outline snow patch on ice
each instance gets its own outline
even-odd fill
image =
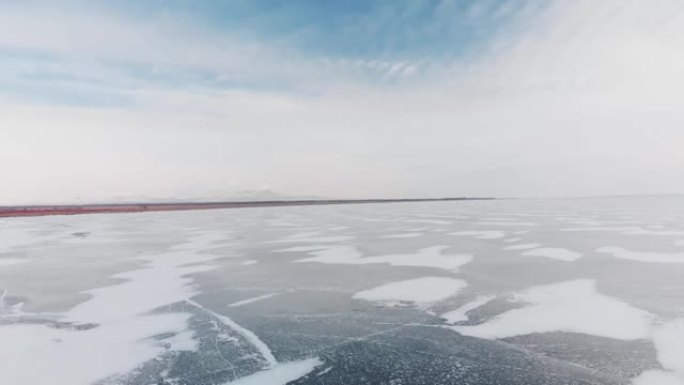
[[[684,384],[684,319],[679,319],[664,324],[655,328],[652,336],[655,347],[657,351],[657,357],[662,366],[666,370],[650,370],[643,373],[632,381],[636,385],[680,385]]]
[[[467,313],[482,306],[496,298],[494,295],[483,295],[477,297],[471,301],[456,309],[446,313],[440,315],[440,318],[443,318],[447,324],[453,324],[466,321],[469,319]]]
[[[584,255],[578,252],[562,248],[536,248],[523,252],[522,255],[527,256],[540,257],[544,257],[558,260],[567,262],[571,262],[580,258]]]
[[[258,263],[260,261],[256,260],[248,260],[240,262],[240,265],[245,266],[253,265]]]
[[[225,385],[284,385],[305,376],[313,371],[315,368],[324,363],[318,358],[312,358],[304,360],[278,364],[266,370],[264,370],[228,383]]]
[[[450,246],[439,245],[422,249],[413,254],[380,255],[380,256],[363,257],[361,253],[355,247],[349,246],[338,246],[312,252],[313,257],[301,259],[294,261],[299,263],[306,262],[313,262],[329,264],[353,264],[357,265],[372,264],[387,264],[395,266],[431,267],[454,271],[463,265],[469,263],[472,259],[472,255],[462,254],[443,254],[442,251]]]
[[[644,339],[650,336],[651,325],[654,319],[650,313],[631,306],[621,301],[597,292],[594,280],[581,279],[572,281],[533,287],[516,295],[512,298],[514,302],[528,303],[526,307],[510,310],[482,324],[471,326],[453,326],[452,329],[464,335],[490,339],[497,339],[536,333],[557,332],[572,332],[624,340]]]
[[[651,252],[633,251],[618,247],[603,247],[596,249],[596,252],[610,254],[616,258],[635,261],[658,263],[684,263],[684,253]]]
[[[465,236],[471,236],[477,239],[495,239],[504,238],[506,235],[505,231],[491,230],[474,230],[470,231],[460,231],[447,233],[450,235]]]
[[[486,226],[501,226],[524,227],[535,227],[539,224],[534,222],[512,221],[480,221],[476,224]]]
[[[564,229],[561,231],[576,232],[617,232],[626,235],[641,235],[664,236],[679,236],[684,235],[684,231],[680,230],[669,230],[647,229],[641,227],[629,226],[588,226],[586,227],[573,227]]]
[[[402,233],[386,235],[381,238],[387,238],[391,239],[398,238],[396,239],[409,238],[414,238],[419,237],[423,235],[422,233],[412,232],[414,233]]]
[[[263,295],[254,297],[232,303],[227,306],[232,307],[237,307],[246,305],[250,304],[271,298],[279,294],[280,293],[270,293]]]
[[[16,324],[0,326],[0,372],[6,382],[14,384],[36,385],[49,383],[77,385],[87,385],[108,377],[126,373],[167,351],[175,349],[191,350],[196,348],[192,333],[188,328],[189,313],[153,313],[158,309],[184,300],[188,301],[196,292],[192,285],[193,279],[187,275],[215,268],[204,263],[220,257],[202,252],[214,246],[217,241],[226,240],[225,234],[218,232],[196,234],[186,242],[175,245],[162,254],[145,256],[141,258],[148,263],[140,269],[115,275],[124,281],[114,285],[88,291],[91,297],[58,317],[59,321],[80,325],[89,325],[89,328],[58,328],[45,324]],[[223,322],[243,335],[259,349],[259,340],[250,332],[224,317]],[[260,349],[269,364],[276,362],[269,351]],[[168,334],[166,338],[155,337]]]
[[[270,242],[277,243],[332,243],[350,240],[355,237],[343,235],[337,236],[324,236],[321,232],[315,231],[317,232],[307,232],[295,234],[290,236],[272,241]]]
[[[367,290],[356,293],[353,298],[369,301],[382,302],[389,304],[394,304],[402,302],[409,302],[421,305],[425,305],[443,300],[452,296],[458,293],[468,285],[464,280],[442,277],[423,277],[390,283]]]
[[[542,245],[541,244],[535,243],[530,243],[526,244],[519,244],[508,246],[503,248],[503,250],[524,250],[537,248]]]
[[[0,258],[0,267],[4,266],[8,266],[20,264],[28,262],[30,260],[23,258]]]

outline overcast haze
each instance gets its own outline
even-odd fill
[[[684,193],[684,5],[680,0],[528,1],[523,0],[291,2],[247,1],[203,2],[183,1],[121,2],[0,1],[0,204],[113,201],[136,198],[223,199],[245,190],[269,190],[286,195],[343,198],[477,196],[561,196]]]

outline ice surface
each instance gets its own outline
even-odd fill
[[[616,385],[633,381],[636,385],[682,384],[681,305],[684,301],[683,260],[684,198],[638,199],[516,200],[325,206],[4,219],[0,221],[0,383],[16,385],[70,384],[111,385],[262,383],[332,384],[379,383],[447,385],[452,383],[529,385],[568,384]],[[559,263],[546,258],[574,259],[568,250],[588,256],[575,263]],[[544,258],[510,256],[547,248]],[[515,222],[535,223],[539,226],[515,226]]]
[[[578,252],[562,248],[536,248],[523,252],[522,255],[527,256],[544,257],[567,262],[571,262],[580,258],[584,255]]]
[[[492,295],[483,295],[475,298],[471,301],[456,309],[440,315],[440,318],[444,319],[447,324],[454,324],[460,322],[467,321],[469,318],[467,314],[470,311],[478,308],[493,300],[496,297]]]
[[[392,303],[401,302],[410,302],[418,304],[428,304],[440,301],[455,295],[468,285],[464,280],[442,277],[423,277],[413,279],[390,283],[356,293],[352,298],[372,301]]]
[[[462,334],[475,337],[497,339],[529,334],[560,331],[565,332],[572,332],[625,340],[649,338],[653,316],[647,312],[631,306],[621,301],[599,293],[596,289],[595,281],[584,279],[533,287],[516,295],[513,300],[528,305],[522,308],[510,310],[480,325],[468,326],[455,326],[451,328]]]
[[[443,254],[442,251],[449,247],[439,245],[422,249],[413,254],[382,255],[378,256],[364,257],[356,248],[348,246],[337,246],[311,252],[315,257],[296,260],[295,262],[314,262],[330,264],[354,264],[358,265],[371,264],[388,264],[394,266],[403,266],[430,267],[448,270],[455,271],[461,266],[468,263],[472,260],[472,256],[461,254]]]
[[[632,251],[619,247],[603,247],[596,249],[596,252],[609,254],[616,258],[642,262],[663,263],[670,263],[677,264],[684,263],[684,253],[680,252],[678,253],[656,252]]]

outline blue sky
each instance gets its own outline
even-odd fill
[[[262,39],[294,48],[314,55],[338,57],[367,58],[420,58],[426,55],[441,57],[459,56],[481,45],[501,27],[509,22],[521,8],[529,6],[525,0],[458,0],[454,1],[434,0],[419,0],[406,2],[386,0],[317,1],[313,0],[273,1],[258,0],[254,1],[236,0],[232,1],[179,1],[121,2],[117,9],[141,18],[155,18],[181,14],[189,19],[219,31],[238,34],[251,39]],[[540,0],[538,6],[544,3]]]
[[[114,28],[142,28],[159,25],[160,36],[168,29],[186,29],[196,33],[199,45],[207,37],[217,43],[213,49],[220,50],[220,44],[239,45],[234,55],[251,55],[249,64],[233,68],[221,65],[225,59],[209,55],[203,60],[216,61],[215,65],[179,65],[166,57],[140,61],[134,52],[100,52],[92,47],[79,51],[78,42],[74,43],[74,51],[63,52],[50,44],[0,44],[6,78],[2,80],[2,92],[7,97],[25,100],[35,97],[36,102],[99,105],[130,105],[130,100],[117,91],[121,88],[150,83],[170,87],[203,87],[264,89],[295,92],[322,92],[328,84],[343,80],[390,87],[420,80],[457,63],[464,63],[487,49],[496,35],[512,25],[523,13],[526,17],[543,9],[544,1],[507,0],[415,1],[254,1],[236,0],[232,1],[158,1],[68,2],[56,7],[55,3],[27,2],[9,2],[6,9],[32,19],[54,18],[71,24],[62,39],[71,39],[79,24],[115,20]],[[122,37],[116,44],[139,38],[154,53],[159,36],[152,37],[148,43],[134,33]],[[110,87],[103,87],[109,79],[90,72],[99,68],[122,76]],[[197,43],[190,40],[167,48],[177,50],[176,55],[183,56],[181,50]],[[52,34],[64,26],[56,25],[36,33]],[[272,63],[285,60],[283,68],[274,70]],[[108,39],[116,39],[115,31],[103,31]],[[108,40],[101,43],[105,47],[113,42]],[[93,39],[103,32],[95,30]],[[83,34],[93,33],[84,28]],[[315,72],[315,78],[306,73]]]
[[[344,197],[549,196],[684,192],[683,115],[680,102],[684,97],[684,8],[679,0],[627,1],[620,0],[304,1],[170,1],[0,0],[0,173],[7,188],[0,189],[0,202],[107,201],[138,198],[224,199],[241,190],[271,190],[288,195]]]

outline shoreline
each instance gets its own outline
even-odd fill
[[[55,215],[73,215],[103,213],[128,213],[158,211],[174,211],[237,208],[297,206],[317,205],[354,204],[388,203],[427,202],[446,201],[491,200],[496,198],[476,198],[463,197],[459,198],[434,198],[412,199],[395,199],[319,200],[269,201],[219,202],[189,202],[167,203],[142,203],[100,204],[66,205],[35,205],[13,206],[0,206],[0,218],[8,217],[48,216]]]

